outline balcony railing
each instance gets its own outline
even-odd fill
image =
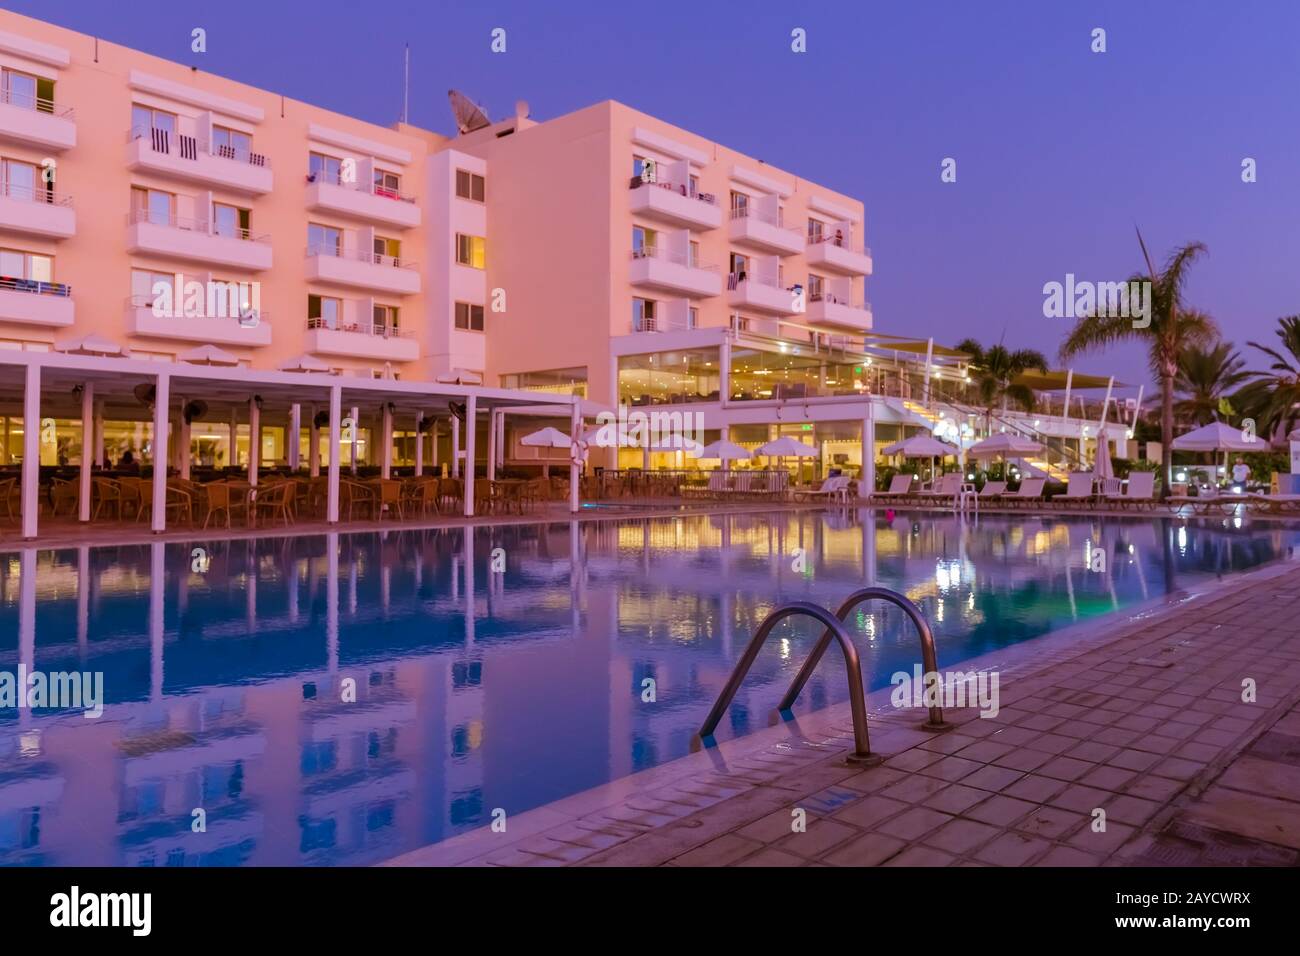
[[[213,145],[203,138],[152,127],[134,127],[129,131],[128,141],[147,138],[154,152],[177,156],[184,159],[195,160],[202,154],[260,167],[270,168],[270,161],[265,155],[223,144]]]
[[[36,187],[20,184],[0,181],[0,196],[21,201],[61,206],[71,206],[72,202],[70,196],[58,194],[42,185]]]
[[[0,89],[0,103],[6,104],[52,115],[66,119],[72,119],[74,115],[74,110],[70,108],[61,109],[51,100],[9,90]]]
[[[375,265],[404,269],[413,269],[417,268],[415,263],[392,256],[370,252],[366,250],[353,250],[343,249],[330,245],[314,245],[307,247],[306,257],[323,256],[352,260]]]
[[[835,246],[843,248],[850,252],[870,256],[871,252],[868,246],[854,246],[842,235],[837,237],[834,233],[829,233],[814,234],[810,233],[807,237],[807,244],[814,245],[825,243],[829,243]]]
[[[181,314],[170,316],[179,320],[190,318],[228,320],[247,327],[252,327],[269,322],[270,313],[261,309],[256,310],[249,308],[243,309],[237,314],[229,314],[229,310],[225,309],[226,314],[219,314],[224,310],[219,307],[216,314],[203,314],[196,316],[189,316]],[[153,310],[156,297],[151,295],[133,295],[126,298],[127,305],[132,308]],[[180,301],[180,297],[174,297],[173,306]],[[161,318],[170,317],[161,314]]]
[[[0,290],[24,292],[34,294],[62,297],[69,297],[71,293],[71,286],[64,284],[4,276],[0,276]]]
[[[752,219],[780,228],[787,228],[781,216],[761,212],[750,206],[733,207],[730,211],[731,220]]]
[[[155,213],[147,209],[135,209],[129,214],[128,221],[131,225],[143,223],[207,234],[215,237],[230,238],[253,242],[267,242],[270,236],[253,234],[251,230],[242,228],[218,227],[210,221],[177,216],[171,213],[166,215]]]
[[[837,296],[829,292],[823,292],[821,293],[811,293],[808,298],[809,303],[824,302],[831,304],[835,304],[856,309],[867,309],[866,303],[860,302],[854,302],[849,299]]]
[[[634,190],[643,186],[651,186],[665,189],[683,196],[701,201],[711,205],[716,205],[716,196],[711,193],[699,192],[689,185],[646,180],[639,176],[633,176],[628,187]]]
[[[631,256],[632,260],[647,259],[653,259],[685,266],[690,268],[716,272],[716,265],[699,262],[692,254],[669,253],[666,249],[656,246],[646,246],[632,249]]]
[[[665,318],[650,316],[634,317],[631,324],[631,332],[636,333],[641,333],[687,331],[697,327],[689,322],[671,321]]]
[[[777,277],[763,274],[756,274],[744,269],[728,273],[727,280],[727,289],[732,290],[747,282],[772,288],[779,289],[783,288]]]
[[[387,339],[402,339],[414,337],[412,333],[394,326],[369,323],[348,322],[340,322],[332,323],[328,320],[321,318],[308,318],[306,328],[310,330],[326,330],[358,334]]]
[[[322,170],[307,174],[306,179],[308,184],[319,182],[334,185],[364,193],[408,203],[416,203],[415,197],[406,195],[371,182],[353,182],[345,181],[340,173],[330,173]]]

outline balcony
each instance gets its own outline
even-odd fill
[[[0,138],[25,145],[36,146],[55,151],[68,150],[76,145],[76,129],[73,110],[63,109],[48,100],[28,97],[11,91],[0,90]]]
[[[308,248],[307,253],[307,277],[309,281],[353,287],[399,295],[417,295],[421,289],[420,273],[413,264],[392,257],[360,251],[325,248]]]
[[[733,277],[729,279],[728,303],[731,307],[746,311],[755,311],[773,315],[794,315],[794,299],[792,291],[781,287],[774,280],[750,275],[745,278]]]
[[[321,319],[308,319],[305,349],[311,353],[356,358],[367,358],[382,361],[405,362],[418,360],[420,356],[419,342],[408,332],[390,327],[356,323],[331,328]]]
[[[806,320],[811,324],[834,326],[866,331],[872,328],[873,315],[869,305],[863,304],[856,305],[841,301],[834,296],[828,294],[811,300],[807,305]]]
[[[34,188],[0,181],[0,230],[54,239],[69,238],[75,234],[75,216],[70,197],[58,195],[41,187]]]
[[[147,210],[134,210],[130,217],[127,236],[128,252],[223,266],[253,272],[269,270],[272,266],[272,248],[267,237],[253,236],[248,230],[240,229],[217,233],[207,221],[151,216]]]
[[[69,286],[58,283],[48,283],[0,276],[0,322],[7,322],[50,327],[70,327],[74,321],[74,306]]]
[[[137,296],[128,299],[126,305],[127,331],[134,336],[219,345],[258,347],[271,345],[271,329],[268,313],[260,312],[244,316],[173,316],[156,314],[151,299]]]
[[[687,256],[670,254],[660,247],[647,247],[633,250],[629,278],[631,284],[638,287],[649,288],[697,297],[717,296],[721,293],[721,279],[716,267],[696,263]]]
[[[722,216],[721,211],[713,194],[701,193],[690,194],[687,187],[675,186],[670,183],[646,183],[639,177],[633,177],[631,184],[630,212],[666,223],[698,229],[713,229],[721,226]]]
[[[833,235],[829,236],[824,235],[820,238],[808,237],[806,255],[807,265],[811,268],[818,268],[845,275],[854,275],[869,276],[872,272],[872,260],[869,248],[856,249],[847,244],[846,240],[836,241]]]
[[[795,255],[804,250],[804,238],[800,230],[784,227],[773,217],[764,216],[751,208],[732,209],[729,230],[729,238],[733,243],[784,255]]]
[[[224,146],[213,148],[206,142],[196,137],[170,133],[165,130],[135,128],[131,132],[126,155],[127,168],[169,179],[215,186],[249,195],[260,195],[272,192],[273,178],[268,158],[263,155]]]
[[[414,199],[367,183],[347,183],[318,174],[314,177],[309,175],[306,196],[306,205],[310,210],[327,212],[367,223],[379,222],[402,229],[417,228],[421,222],[421,211]]]

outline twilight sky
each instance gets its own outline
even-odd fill
[[[1199,238],[1210,252],[1193,270],[1189,302],[1213,315],[1255,368],[1265,366],[1244,344],[1247,339],[1272,341],[1276,317],[1300,311],[1300,120],[1299,5],[1291,0],[1011,0],[886,3],[851,0],[776,2],[553,0],[355,3],[338,0],[191,2],[187,0],[6,0],[9,9],[374,122],[388,124],[401,116],[403,43],[411,44],[411,122],[454,133],[445,90],[460,87],[499,119],[522,97],[540,120],[613,98],[864,201],[876,273],[867,283],[878,331],[956,341],[968,335],[1055,354],[1069,320],[1043,318],[1043,284],[1067,275],[1096,282],[1121,280],[1141,266],[1135,224],[1160,260],[1176,245]],[[1135,384],[1148,378],[1141,352],[1128,348],[1082,359],[1075,366]],[[190,30],[207,29],[208,53],[190,53]],[[490,31],[507,29],[507,53],[490,53]],[[807,30],[807,53],[791,53],[791,29]],[[940,182],[943,158],[957,159],[957,182]],[[1107,53],[1091,53],[1091,30],[1105,28]],[[1243,158],[1256,159],[1258,182],[1241,182]]]

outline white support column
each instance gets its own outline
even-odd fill
[[[476,442],[477,398],[474,394],[467,397],[466,408],[465,463],[464,498],[464,516],[469,517],[474,516],[475,447]],[[466,538],[472,538],[472,531],[466,528]]]
[[[723,423],[720,428],[720,444],[725,443],[729,441],[729,425]],[[724,472],[728,471],[730,458],[720,457],[720,469]]]
[[[96,400],[95,409],[94,446],[95,460],[101,469],[105,468],[107,464],[105,460],[104,426],[104,399]]]
[[[486,475],[488,482],[496,479],[497,459],[497,419],[495,410],[489,409],[488,423],[489,423]]]
[[[1097,439],[1097,451],[1094,457],[1094,464],[1096,458],[1104,454],[1109,457],[1110,451],[1109,443],[1106,438],[1105,431],[1114,381],[1115,377],[1111,376],[1108,381],[1108,385],[1099,420]]]
[[[230,445],[230,452],[228,464],[231,468],[237,467],[238,462],[237,447],[238,421],[237,408],[232,406],[229,429],[230,433],[229,441]]]
[[[569,476],[569,495],[570,512],[576,514],[580,509],[580,482],[581,472],[578,457],[571,448]],[[581,438],[582,421],[580,399],[574,395],[571,411],[571,441],[576,443]]]
[[[451,419],[452,459],[450,470],[451,477],[455,478],[460,476],[460,445],[461,423],[459,418],[453,415]]]
[[[248,481],[251,486],[256,487],[258,483],[258,473],[260,465],[260,453],[261,449],[260,432],[260,409],[254,396],[249,399],[249,454]]]
[[[498,468],[504,468],[507,457],[505,410],[499,410],[497,416],[497,425],[498,429],[497,444],[497,458]]]
[[[313,404],[309,409],[311,417],[309,425],[309,448],[308,452],[309,472],[310,477],[318,477],[320,473],[320,453],[319,444],[320,430],[316,422],[317,406]]]
[[[21,467],[21,502],[23,534],[24,539],[31,540],[37,538],[39,503],[39,446],[41,423],[41,367],[33,362],[26,367],[24,394],[24,414],[23,457]]]
[[[190,479],[191,459],[190,449],[191,445],[191,424],[186,420],[184,412],[186,401],[183,397],[180,403],[181,409],[179,420],[177,457],[178,461],[178,473],[180,478],[186,480]]]
[[[169,437],[168,430],[170,398],[169,394],[170,380],[169,374],[165,371],[157,374],[155,396],[153,435],[152,527],[153,533],[161,533],[166,530],[166,502],[168,449]]]
[[[1129,426],[1130,430],[1135,430],[1136,426],[1136,422],[1140,412],[1144,393],[1145,383],[1140,384],[1133,414]]]
[[[359,408],[353,405],[350,409],[350,416],[352,424],[350,434],[351,462],[351,472],[355,477],[358,467],[358,441],[360,428],[359,415]]]
[[[435,474],[439,472],[438,439],[439,435],[439,424],[436,418],[432,420],[429,430],[430,448],[430,464]]]
[[[417,478],[423,475],[424,448],[425,438],[421,427],[424,420],[424,416],[423,412],[417,412],[415,422],[415,458],[414,473]]]
[[[328,449],[329,453],[327,497],[327,521],[331,524],[337,524],[339,520],[341,437],[341,386],[335,385],[330,388],[330,415]]]
[[[862,477],[859,483],[859,498],[866,499],[873,493],[875,484],[874,437],[874,407],[869,399],[867,406],[867,413],[862,422],[861,448],[862,464],[861,473]]]
[[[87,382],[83,384],[82,401],[82,451],[79,478],[79,521],[87,522],[91,519],[92,459],[92,451],[94,443],[94,410],[95,406],[93,382]]]
[[[927,407],[930,405],[931,391],[930,382],[931,384],[933,348],[933,337],[928,339],[926,357],[924,384],[924,402]]]
[[[291,471],[297,471],[300,462],[301,404],[295,403],[291,405],[286,451],[288,466]]]
[[[381,475],[385,480],[390,477],[392,457],[393,427],[393,421],[390,403],[385,402],[382,409],[381,422]]]

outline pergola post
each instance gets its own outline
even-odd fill
[[[104,402],[102,398],[97,400],[95,404],[94,421],[94,459],[100,469],[106,468],[105,453],[104,428]]]
[[[331,524],[337,524],[339,519],[341,436],[341,386],[335,385],[330,387],[329,435],[328,448],[329,452],[327,494],[327,521]]]
[[[354,476],[357,474],[358,464],[358,440],[360,427],[359,416],[359,408],[353,405],[350,409],[351,426],[350,435],[351,472]]]
[[[419,478],[423,473],[424,443],[424,435],[421,427],[424,420],[424,413],[421,411],[416,413],[415,424],[415,454],[414,475]]]
[[[190,450],[191,425],[185,414],[186,400],[182,397],[180,404],[180,413],[178,431],[178,443],[177,453],[178,473],[180,478],[186,480],[190,478],[191,459]]]
[[[465,517],[474,517],[475,444],[476,436],[477,396],[471,394],[467,399],[466,407],[465,464],[465,474],[463,503]],[[468,530],[466,536],[471,536]]]
[[[575,395],[572,401],[571,414],[569,486],[570,512],[576,514],[579,510],[579,488],[581,472],[581,464],[579,459],[577,443],[581,437],[582,421],[580,399]]]
[[[167,472],[169,429],[169,395],[170,377],[166,371],[157,373],[155,392],[153,435],[152,527],[153,533],[162,533],[166,528]]]
[[[92,456],[95,429],[94,418],[95,403],[93,382],[88,381],[83,383],[82,402],[82,451],[79,478],[79,522],[89,522],[91,516]]]
[[[460,419],[453,415],[451,419],[452,459],[450,470],[451,477],[456,478],[460,476]]]
[[[438,444],[439,428],[438,419],[434,418],[429,429],[430,443],[430,464],[436,474],[439,470]]]
[[[300,459],[301,404],[293,403],[290,409],[290,414],[286,454],[289,469],[296,472],[299,467]]]
[[[255,395],[249,399],[249,454],[248,477],[249,483],[252,487],[256,487],[258,483],[258,474],[260,463],[260,409]]]
[[[496,476],[497,458],[497,412],[489,408],[489,427],[486,474],[487,481],[495,480]]]
[[[385,402],[382,409],[381,422],[381,475],[383,479],[389,479],[391,470],[393,431],[393,425],[392,408],[390,403]]]
[[[236,406],[232,406],[229,429],[230,431],[230,454],[228,464],[229,467],[234,468],[238,466],[237,443],[238,419]]]
[[[869,400],[866,406],[867,412],[862,421],[861,448],[862,463],[861,468],[861,478],[859,482],[858,495],[860,499],[868,499],[874,491],[875,483],[874,438],[874,407]]]
[[[309,409],[311,417],[309,425],[309,443],[308,456],[310,477],[318,477],[320,473],[320,456],[319,443],[320,431],[316,421],[317,407],[314,403]]]
[[[41,395],[41,367],[34,362],[26,366],[24,389],[24,416],[23,457],[21,467],[21,500],[23,536],[26,540],[36,539],[38,533],[39,489],[39,455]]]

